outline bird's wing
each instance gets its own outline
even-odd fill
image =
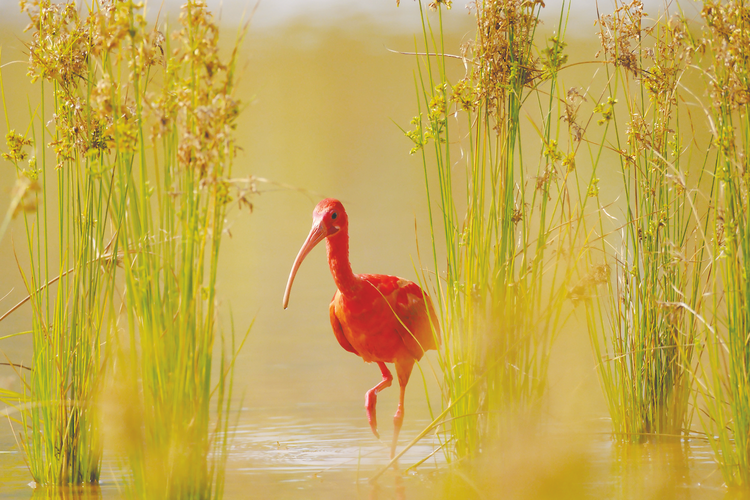
[[[373,275],[368,281],[373,284],[386,300],[398,319],[398,325],[396,329],[410,354],[417,360],[421,359],[425,350],[436,349],[436,337],[439,343],[440,329],[436,314],[429,298],[418,285],[402,278],[390,276]],[[433,336],[433,327],[436,331]]]
[[[437,315],[430,297],[420,288],[417,285],[412,283],[417,289],[420,297],[423,297],[426,302],[426,307],[424,301],[421,306],[426,313],[429,313],[429,320],[427,319],[427,315],[425,315],[425,320],[430,326],[430,336],[429,347],[426,349],[437,349],[437,346],[441,344],[441,333],[440,324]],[[434,329],[434,336],[431,334]]]
[[[335,336],[341,347],[347,351],[355,354],[361,356],[352,346],[344,334],[342,326],[340,321],[336,315],[335,308],[335,303],[338,296],[338,291],[329,306],[329,315],[332,328]]]

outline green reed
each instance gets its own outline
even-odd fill
[[[574,107],[557,84],[558,72],[568,57],[564,54],[565,6],[555,36],[545,40],[543,48],[536,45],[541,3],[510,0],[486,1],[476,3],[477,37],[462,49],[460,58],[468,69],[451,83],[454,61],[446,52],[442,36],[442,19],[446,6],[444,2],[435,2],[437,27],[426,12],[422,11],[424,52],[433,54],[418,63],[417,93],[424,106],[407,135],[415,143],[411,153],[422,153],[429,210],[437,210],[443,218],[430,221],[436,275],[442,277],[436,284],[445,338],[440,354],[443,400],[451,418],[446,441],[451,442],[449,459],[475,456],[497,438],[508,437],[521,422],[532,423],[538,420],[545,395],[551,345],[567,316],[562,312],[577,256],[571,250],[581,225],[577,222],[580,212],[575,153],[581,139],[576,130]],[[438,247],[446,250],[445,269],[437,260]],[[534,134],[534,141],[522,140],[522,134]]]
[[[684,99],[683,80],[692,60],[690,36],[683,21],[676,18],[648,20],[638,0],[617,5],[613,14],[602,16],[599,23],[610,97],[595,107],[600,125],[608,128],[607,139],[616,154],[623,187],[622,218],[613,234],[601,240],[601,247],[608,266],[614,266],[617,278],[607,284],[608,298],[588,303],[589,331],[615,434],[620,439],[639,441],[653,435],[679,435],[690,431],[692,384],[696,360],[696,334],[702,300],[701,285],[703,246],[696,210],[697,189],[703,177],[703,159],[692,157],[693,144],[680,129],[692,130],[689,115],[679,104]],[[623,106],[627,116],[625,126],[618,120]],[[605,234],[603,222],[599,219],[600,234]]]
[[[218,30],[204,4],[190,2],[182,9],[176,47],[156,32],[145,33],[130,50],[160,59],[161,50],[169,55],[161,66],[146,67],[134,72],[132,129],[126,118],[120,138],[136,146],[118,173],[114,188],[120,200],[117,207],[127,207],[119,231],[122,245],[132,369],[141,383],[143,434],[131,452],[136,494],[143,498],[207,498],[220,496],[231,390],[223,356],[221,362],[218,387],[212,386],[212,365],[216,332],[216,277],[226,204],[231,200],[229,178],[235,151],[233,132],[240,105],[233,97],[235,52],[227,62],[219,58]],[[216,417],[211,417],[209,405],[215,390],[217,394]],[[151,94],[147,91],[152,81],[159,81],[158,91]],[[151,113],[151,129],[141,125]]]
[[[24,393],[18,398],[28,409],[21,412],[21,443],[34,481],[41,486],[93,482],[99,479],[102,444],[95,401],[103,371],[102,346],[106,319],[114,297],[115,261],[109,251],[113,236],[106,223],[110,215],[109,177],[103,169],[101,153],[89,145],[88,136],[91,126],[85,102],[91,91],[86,79],[94,70],[90,60],[76,57],[85,42],[80,39],[74,5],[53,5],[42,3],[23,5],[31,20],[32,40],[29,45],[29,73],[32,83],[40,79],[38,108],[30,110],[31,121],[24,134],[12,130],[6,108],[8,152],[2,156],[15,165],[18,178],[16,186],[17,211],[23,213],[28,261],[19,263],[31,306],[31,331],[33,347],[33,361],[30,372],[18,371],[24,382]],[[54,115],[54,126],[47,125]]]
[[[228,438],[233,363],[227,360],[225,346],[217,356],[216,276],[226,206],[231,200],[231,166],[235,154],[234,131],[240,103],[233,98],[236,46],[227,59],[219,55],[219,31],[204,3],[190,1],[183,6],[175,32],[167,25],[149,28],[140,5],[127,1],[89,5],[84,17],[73,3],[54,4],[41,0],[21,4],[31,18],[30,77],[43,80],[40,110],[32,112],[40,124],[31,126],[33,144],[23,134],[9,133],[7,158],[16,163],[24,195],[37,193],[34,202],[18,202],[26,216],[30,266],[24,273],[33,308],[34,363],[26,393],[32,408],[23,414],[26,456],[35,479],[40,484],[96,481],[99,475],[102,427],[113,431],[132,470],[131,494],[139,498],[220,498]],[[54,133],[48,135],[45,97],[54,101]],[[41,157],[22,166],[26,149],[33,145]],[[57,181],[57,198],[48,195],[47,183]],[[126,397],[113,401],[112,392]],[[50,264],[57,252],[59,264]],[[58,246],[49,242],[59,235]],[[107,410],[107,422],[99,415]]]
[[[750,328],[750,281],[747,276],[747,267],[750,260],[750,204],[748,200],[748,146],[750,142],[750,66],[746,54],[750,41],[750,7],[744,1],[712,2],[704,3],[702,14],[706,26],[696,45],[707,55],[704,67],[710,99],[709,110],[715,155],[714,182],[711,197],[713,208],[707,235],[711,266],[712,325],[706,329],[708,366],[704,371],[701,388],[707,410],[701,419],[725,480],[729,486],[750,486],[750,351],[748,347],[747,333]]]

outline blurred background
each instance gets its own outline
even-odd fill
[[[306,260],[298,274],[287,311],[280,307],[290,267],[310,228],[312,208],[322,197],[340,198],[349,213],[351,262],[354,272],[394,274],[415,281],[422,270],[432,269],[422,161],[408,153],[413,144],[401,131],[417,113],[416,57],[398,52],[413,52],[422,31],[418,3],[404,0],[398,8],[394,0],[269,0],[256,3],[208,1],[223,29],[221,36],[230,47],[242,22],[251,24],[242,48],[238,95],[244,104],[237,135],[241,151],[234,165],[233,178],[255,176],[258,193],[251,198],[252,210],[230,210],[218,284],[224,331],[241,337],[252,324],[249,337],[236,362],[235,393],[242,408],[227,474],[227,498],[435,498],[438,480],[432,476],[439,453],[415,475],[388,480],[376,488],[359,480],[360,471],[387,463],[388,450],[370,434],[363,408],[364,393],[381,379],[378,368],[341,349],[330,330],[328,304],[335,291],[321,244]],[[597,477],[585,492],[610,491],[609,477],[619,460],[607,436],[609,428],[581,308],[579,319],[575,312],[554,346],[547,415],[552,425],[604,437],[561,451],[558,461]],[[2,0],[0,26],[2,75],[11,128],[24,129],[29,122],[28,83],[23,28],[27,21],[12,1]],[[421,362],[425,385],[416,369],[408,392],[401,444],[409,442],[431,420],[427,400],[440,412],[440,398],[434,352]],[[612,2],[573,1],[567,36],[572,62],[593,60],[598,48],[596,10],[612,12]],[[21,219],[15,220],[0,246],[0,315],[27,295],[13,253],[24,233]],[[29,498],[28,476],[8,425],[0,424],[0,498]],[[446,50],[458,54],[460,45],[473,37],[475,20],[463,0],[456,0],[445,20]],[[506,456],[505,478],[540,463],[534,450],[552,450],[556,441],[520,446],[527,451]],[[30,338],[21,336],[0,342],[0,357],[29,366]],[[390,436],[390,417],[396,410],[398,388],[383,391],[377,405],[386,442]],[[29,308],[24,306],[0,324],[0,337],[28,329]],[[10,162],[0,165],[0,207],[6,207],[16,175]],[[561,77],[566,87],[591,85],[593,70],[564,72]],[[116,496],[117,463],[111,462],[103,474],[103,496]],[[146,4],[149,15],[176,19],[179,3]],[[431,437],[402,460],[408,465],[429,454],[435,441]],[[0,366],[0,386],[21,390],[13,370]],[[555,26],[561,2],[548,0],[543,19]],[[649,497],[657,491],[637,487],[632,499]],[[603,178],[601,188],[616,198],[620,183],[609,186]],[[458,59],[453,68],[458,79],[465,71]],[[666,4],[655,0],[645,5],[663,10]],[[7,133],[6,120],[0,120],[0,136]],[[641,456],[637,459],[651,468],[652,458]],[[711,470],[708,454],[699,465]],[[699,472],[696,480],[711,483]],[[690,4],[697,14],[701,4]]]

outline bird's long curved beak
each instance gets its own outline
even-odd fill
[[[316,245],[326,237],[326,233],[322,222],[314,222],[310,232],[300,250],[295,260],[290,273],[283,298],[283,309],[287,308],[292,285],[296,274],[303,260]]]

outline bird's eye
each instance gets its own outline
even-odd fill
[[[334,213],[332,213],[331,217],[334,221],[336,219],[338,214],[335,211]]]

